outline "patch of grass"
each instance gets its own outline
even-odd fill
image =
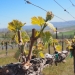
[[[17,59],[18,59],[21,52],[20,52],[18,49],[14,55],[14,58]]]
[[[73,70],[74,72],[73,65],[73,58],[70,58],[69,55],[66,59],[66,63],[58,63],[58,67],[57,65],[56,67],[54,63],[52,66],[47,66],[49,67],[44,68],[43,73],[45,75],[74,75],[74,74]],[[0,58],[0,66],[2,66],[10,63],[14,63],[18,62],[18,60],[14,58],[15,53],[17,52],[18,55],[17,49],[14,50],[8,50],[8,55],[6,57],[5,53],[6,52],[1,50],[0,52],[0,56],[4,55],[4,56]],[[52,47],[51,49],[51,53],[55,52],[54,51]],[[44,51],[47,52],[48,52],[48,50]]]
[[[0,65],[6,65],[6,64],[18,62],[13,56],[8,56],[0,58]]]
[[[14,49],[9,50],[8,48],[7,52],[10,53],[15,53],[17,49],[12,50]],[[6,52],[6,50],[0,50],[0,55],[3,54],[7,53]]]
[[[6,65],[6,64],[18,62],[18,60],[14,58],[15,52],[16,54],[17,49],[11,50],[13,49],[9,50],[8,49],[8,54],[6,56],[6,51],[4,50],[0,50],[0,65]]]
[[[44,75],[73,75],[74,74],[73,69],[73,59],[69,57],[66,59],[66,63],[58,63],[58,66],[53,65],[51,66],[46,67],[43,71]]]
[[[62,33],[64,34],[63,35],[74,35],[75,30],[71,30],[71,31],[62,32],[60,33],[57,35],[62,36]]]
[[[75,31],[75,30],[70,30],[72,31],[63,32],[64,35],[73,35]]]

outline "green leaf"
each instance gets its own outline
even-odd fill
[[[62,49],[61,45],[55,45],[55,47],[57,51],[61,51]]]
[[[39,16],[40,17],[33,17],[31,18],[31,22],[33,25],[37,25],[41,26],[44,25],[45,22],[43,18]]]
[[[39,57],[44,58],[45,57],[43,52],[41,50],[39,53]]]
[[[48,44],[49,42],[51,46],[53,43],[53,39],[50,35],[49,41],[48,39]]]
[[[11,21],[13,22],[8,23],[8,29],[11,31],[16,32],[17,30],[21,30],[22,28],[26,23],[21,23],[23,22],[16,20]]]
[[[24,31],[20,32],[23,34],[21,34],[23,42],[24,43],[28,41],[30,41],[30,38],[28,34]]]

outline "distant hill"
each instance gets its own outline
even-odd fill
[[[75,29],[75,20],[71,20],[73,21],[60,22],[51,22],[52,24],[60,30],[66,29],[70,30],[68,29]],[[22,28],[25,30],[32,30],[34,28],[38,30],[40,29],[40,26],[34,25],[26,25]],[[0,32],[9,30],[6,28],[2,28],[1,30],[0,28]],[[49,30],[51,28],[47,27],[46,26],[45,30]]]
[[[59,29],[62,28],[72,27],[73,26],[74,28],[75,24],[75,21],[74,20],[72,21],[60,22],[51,22],[53,25]],[[38,30],[40,29],[40,27],[36,25],[27,25],[29,26],[24,26],[23,29],[28,30],[32,30],[34,28]],[[49,29],[49,27],[44,28],[47,29]]]
[[[51,22],[55,27],[60,28],[68,27],[75,26],[75,20],[72,20],[72,21],[60,22]]]
[[[0,32],[7,32],[9,30],[6,28],[0,28]]]

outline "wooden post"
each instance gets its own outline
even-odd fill
[[[74,35],[75,37],[75,33],[74,31]]]
[[[63,50],[64,45],[63,38],[63,32],[62,34],[62,52]]]
[[[74,64],[73,62],[74,66],[74,75],[75,75],[75,43],[73,41],[72,43],[72,48],[73,46],[72,52],[73,58]]]
[[[75,49],[73,47],[73,60],[74,64],[73,62],[74,66],[74,75],[75,75]]]
[[[56,40],[58,38],[57,33],[57,27],[56,30]]]
[[[18,40],[20,44],[20,32],[19,29],[17,33],[18,35]]]
[[[73,56],[74,62],[74,75],[75,75],[75,49],[74,52],[74,58]]]
[[[7,52],[8,46],[8,42],[6,41],[5,43],[6,55],[8,54],[8,50]]]
[[[35,36],[35,29],[32,29],[32,36],[30,37],[34,38]]]
[[[48,45],[48,51],[50,55],[50,42]]]
[[[73,54],[74,66],[74,75],[75,75],[75,45],[73,48]]]
[[[21,41],[21,32],[22,31],[18,30],[18,38],[19,44]]]

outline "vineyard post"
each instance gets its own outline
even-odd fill
[[[75,48],[74,51],[74,58],[73,56],[74,60],[74,75],[75,75]]]
[[[57,33],[57,26],[56,29],[56,40],[58,38]]]
[[[75,31],[74,34],[75,36]]]
[[[62,34],[62,52],[64,47],[63,36],[63,32]]]
[[[48,43],[48,51],[50,55],[50,43]]]
[[[72,43],[72,49],[73,47],[72,52],[73,58],[74,70],[74,75],[75,75],[75,43],[73,41]]]
[[[8,54],[8,50],[7,52],[8,46],[8,42],[6,41],[5,43],[6,55]]]

